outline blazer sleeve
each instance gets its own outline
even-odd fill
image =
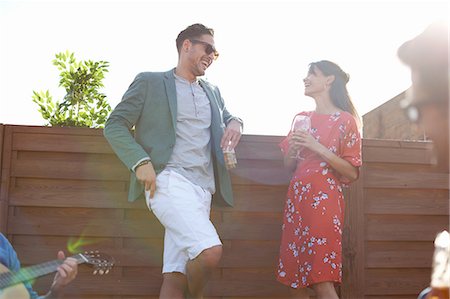
[[[140,73],[136,77],[125,93],[121,101],[116,107],[109,117],[105,125],[104,131],[104,135],[114,151],[122,162],[131,170],[138,161],[148,158],[148,155],[141,145],[136,142],[132,133],[132,130],[141,115],[147,95],[148,85],[148,79],[144,73]]]
[[[215,91],[218,95],[219,103],[220,104],[223,111],[223,121],[225,125],[229,125],[228,124],[231,120],[235,120],[239,122],[241,125],[242,130],[243,128],[243,122],[241,118],[234,116],[228,111],[225,105],[224,100],[221,95],[220,92],[219,88],[215,87]]]

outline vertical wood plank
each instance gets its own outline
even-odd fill
[[[11,154],[12,152],[12,131],[13,131],[11,126],[2,126],[1,133],[1,165],[0,172],[1,170],[0,179],[1,179],[0,186],[0,232],[6,234],[7,230],[8,216],[8,193],[10,181]]]
[[[0,124],[0,171],[2,168],[2,164],[3,150],[4,134],[4,127],[6,127],[2,124]],[[1,170],[0,172],[0,182],[1,180]]]
[[[360,170],[360,176],[358,180],[352,184],[345,194],[346,210],[343,235],[343,282],[341,286],[341,298],[345,299],[364,298],[364,270],[365,265],[364,260],[365,251],[364,243],[365,241],[364,234],[364,167],[363,165]]]

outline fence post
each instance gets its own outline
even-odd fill
[[[8,210],[8,193],[10,177],[11,152],[12,150],[12,127],[0,124],[0,232],[6,234],[7,230]]]
[[[340,290],[342,299],[364,298],[364,283],[365,279],[364,268],[365,252],[364,239],[364,229],[365,225],[364,216],[364,165],[360,169],[360,174],[359,179],[348,188],[345,193],[345,200],[346,206],[343,235],[343,282]]]

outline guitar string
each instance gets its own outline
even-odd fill
[[[56,260],[48,262],[20,269],[19,271],[14,272],[0,273],[0,289],[26,281],[28,281],[34,278],[48,274],[52,272],[55,272],[58,266],[63,263],[63,261]],[[83,255],[77,254],[79,255],[73,256],[77,261],[78,264],[85,262],[84,260],[79,257]]]

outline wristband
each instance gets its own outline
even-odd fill
[[[139,167],[150,163],[150,160],[146,159],[148,160],[144,160],[137,164],[134,169],[137,170],[138,168]]]

